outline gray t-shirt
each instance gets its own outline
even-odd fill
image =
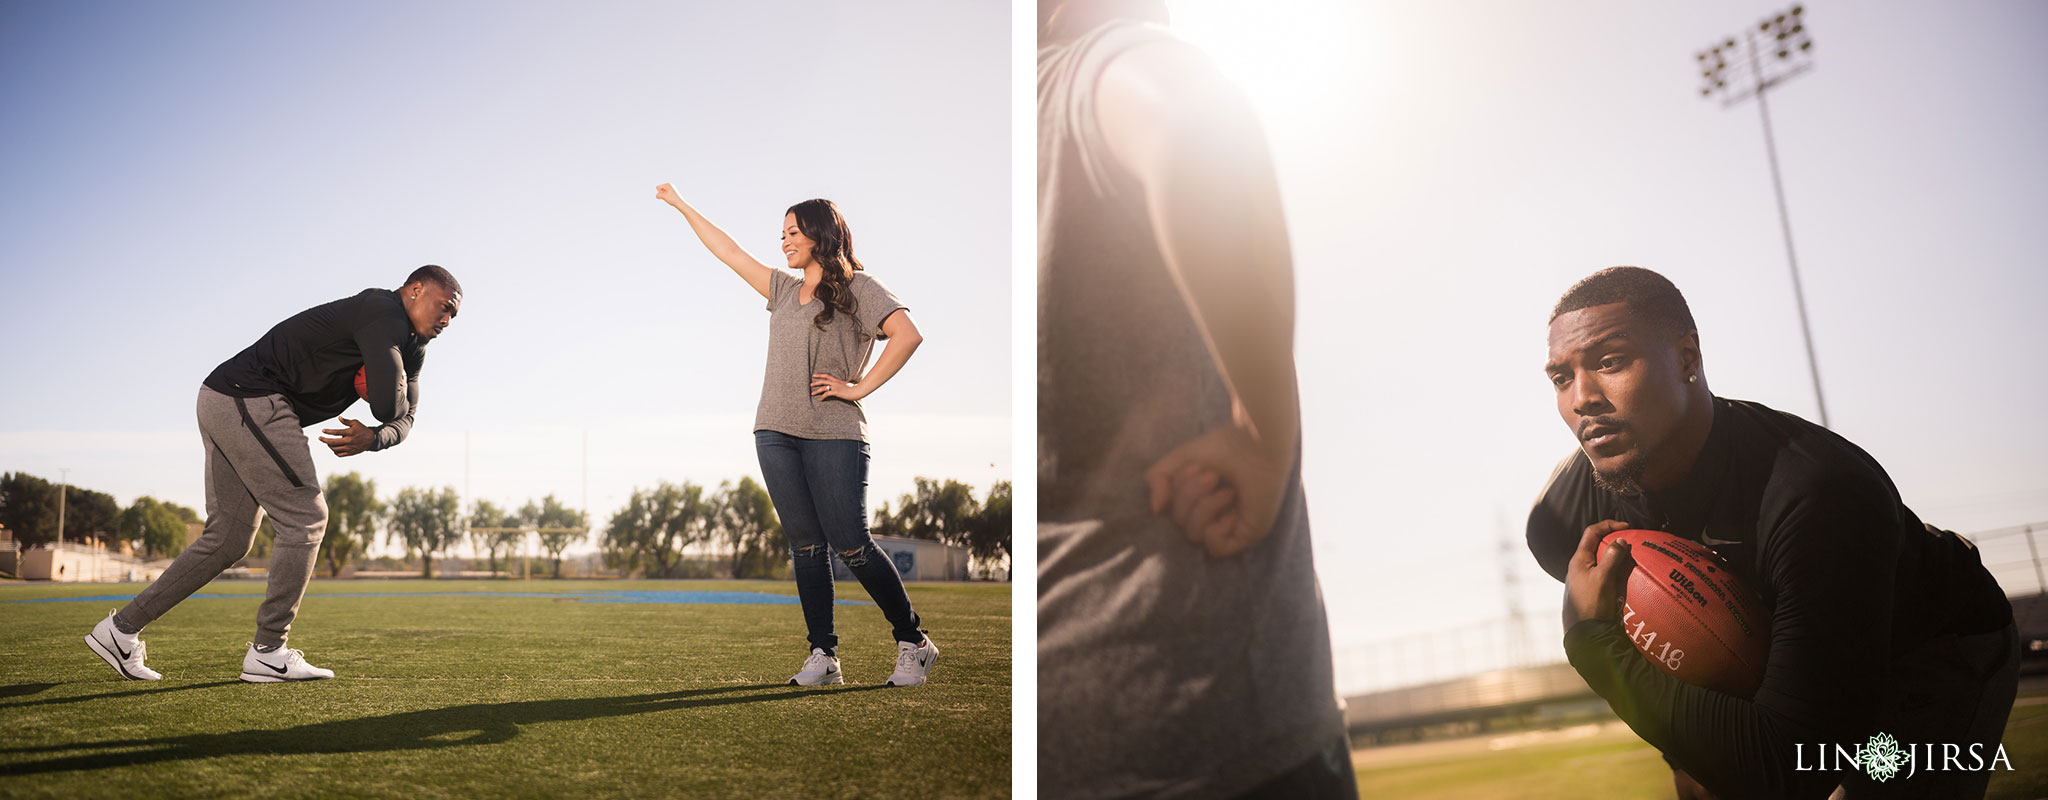
[[[1136,45],[1176,41],[1163,27],[1114,22],[1076,40],[1039,51],[1039,598],[1039,786],[1045,797],[1232,796],[1307,761],[1342,735],[1326,621],[1314,567],[1298,461],[1272,534],[1240,555],[1214,560],[1148,507],[1142,472],[1168,450],[1230,419],[1230,395],[1159,252],[1140,186],[1111,159],[1094,120],[1095,84],[1107,62]]]
[[[851,382],[861,377],[877,339],[884,339],[879,326],[889,315],[906,307],[879,281],[864,272],[854,272],[849,285],[857,309],[851,317],[839,312],[821,330],[814,321],[823,304],[814,297],[810,303],[800,303],[802,279],[780,269],[772,273],[767,310],[771,312],[766,369],[754,429],[776,431],[801,438],[867,440],[866,420],[859,403],[836,398],[821,399],[811,396],[811,375],[821,372]]]

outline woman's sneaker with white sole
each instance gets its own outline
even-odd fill
[[[108,616],[97,624],[85,641],[93,652],[101,657],[125,679],[134,680],[160,680],[162,675],[144,666],[146,647],[137,634],[124,634],[116,627],[113,620],[114,614],[110,612]]]
[[[305,662],[302,651],[282,648],[265,653],[259,652],[252,643],[246,653],[240,679],[247,682],[264,683],[329,679],[335,677],[332,670],[315,667]]]
[[[828,655],[820,648],[813,648],[801,671],[788,680],[788,685],[805,686],[831,685],[844,684],[839,658]]]
[[[898,642],[898,656],[895,669],[885,685],[890,686],[914,686],[924,684],[929,672],[936,664],[940,652],[928,636],[921,643],[916,645],[906,642]]]

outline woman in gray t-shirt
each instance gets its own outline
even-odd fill
[[[834,596],[831,559],[834,552],[863,585],[892,625],[899,653],[889,686],[922,685],[939,652],[923,631],[891,558],[876,546],[869,533],[865,492],[869,455],[865,417],[858,401],[880,387],[902,367],[923,340],[904,305],[854,258],[849,229],[835,205],[824,199],[807,200],[789,208],[783,223],[782,250],[789,273],[774,270],[742,248],[664,183],[655,195],[681,212],[703,244],[768,301],[770,316],[767,364],[754,429],[763,478],[791,547],[794,574],[807,627],[810,653],[791,685],[843,684],[833,624]],[[870,370],[866,368],[876,340],[890,341]]]

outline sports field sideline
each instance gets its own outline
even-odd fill
[[[1560,730],[1535,731],[1363,749],[1353,752],[1362,797],[1446,800],[1474,800],[1509,797],[1531,800],[1574,800],[1588,797],[1661,800],[1674,796],[1670,770],[1655,749],[1634,735],[1624,724],[1617,721]],[[1994,774],[1986,800],[2028,800],[2048,796],[2048,713],[2048,676],[2024,679],[2003,740],[2015,771]]]
[[[943,654],[927,687],[883,688],[896,653],[886,621],[866,602],[840,604],[837,616],[847,685],[813,688],[785,686],[805,655],[803,622],[788,582],[678,581],[314,581],[290,641],[338,677],[332,681],[255,685],[236,680],[263,587],[260,582],[216,582],[145,631],[150,666],[166,675],[159,683],[122,681],[81,639],[119,601],[62,599],[133,594],[141,585],[0,585],[0,775],[0,797],[284,795],[379,797],[743,796],[754,797],[872,796],[1001,797],[1010,795],[1010,586],[911,584],[910,592]],[[844,584],[840,597],[866,599],[856,585]]]

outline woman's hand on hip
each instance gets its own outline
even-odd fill
[[[834,398],[856,402],[867,396],[867,390],[861,385],[844,381],[826,373],[813,373],[810,392],[815,399]]]
[[[1237,555],[1264,538],[1275,524],[1293,465],[1276,462],[1245,426],[1229,421],[1171,450],[1145,472],[1153,512],[1171,518],[1190,540],[1203,547],[1213,558]]]

